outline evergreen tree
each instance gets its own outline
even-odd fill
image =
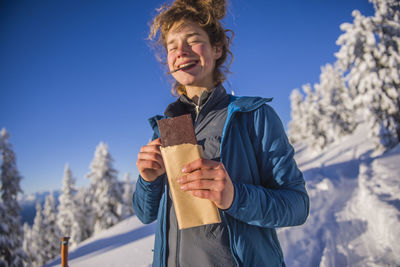
[[[400,2],[397,0],[370,0],[374,4],[375,14],[371,17],[365,17],[359,11],[355,10],[352,14],[354,18],[353,23],[345,23],[341,25],[341,29],[345,32],[337,39],[337,44],[342,46],[336,56],[342,69],[347,72],[346,78],[353,97],[355,102],[355,107],[362,110],[372,130],[370,135],[375,138],[377,146],[384,147],[390,147],[400,142]]]
[[[294,89],[291,93],[290,97],[291,105],[291,120],[289,123],[288,129],[288,133],[290,141],[294,144],[300,142],[305,139],[305,125],[304,116],[303,97],[299,90],[298,89]]]
[[[304,91],[306,96],[304,102],[302,106],[304,107],[303,112],[303,117],[305,133],[304,134],[305,140],[303,140],[315,150],[318,151],[322,149],[327,143],[327,135],[324,129],[320,127],[320,118],[322,115],[322,110],[321,106],[319,102],[320,97],[318,94],[314,93],[310,84],[302,85],[303,92]]]
[[[0,248],[4,248],[8,246],[8,239],[4,238],[8,232],[9,227],[6,223],[1,220],[0,223]],[[1,218],[5,218],[7,215],[6,208],[3,204],[2,200],[0,200],[0,216]],[[6,258],[0,257],[0,266],[8,266],[8,264],[5,259]]]
[[[123,187],[123,203],[121,211],[121,219],[126,218],[132,215],[133,213],[132,199],[133,193],[133,187],[130,178],[130,176],[127,172],[125,175],[125,181]]]
[[[93,200],[93,196],[91,192],[91,188],[87,188],[83,187],[78,190],[76,197],[77,202],[80,208],[79,209],[79,216],[78,216],[81,235],[81,241],[82,241],[91,236],[92,236],[94,227],[94,215]]]
[[[73,247],[83,240],[84,237],[81,230],[81,217],[86,215],[81,211],[81,207],[78,202],[76,195],[77,195],[77,191],[75,188],[75,180],[72,176],[72,174],[68,164],[66,164],[64,172],[63,184],[60,196],[59,197],[59,204],[58,209],[57,224],[59,228],[62,235],[70,237],[70,246]]]
[[[15,155],[8,141],[9,135],[7,131],[3,128],[0,133],[1,165],[1,177],[0,175],[1,184],[0,193],[2,202],[0,206],[1,219],[0,230],[0,262],[6,266],[23,266],[26,255],[22,248],[22,242],[23,236],[22,229],[20,225],[20,207],[17,200],[18,194],[23,192],[22,191],[19,184],[22,178],[17,169]]]
[[[34,221],[30,235],[31,240],[30,247],[30,254],[31,252],[30,258],[34,266],[43,266],[48,259],[47,254],[44,248],[46,247],[46,237],[45,239],[46,234],[45,225],[43,217],[42,208],[38,201],[36,204],[36,213]]]
[[[320,83],[314,86],[316,94],[318,97],[318,107],[320,110],[320,116],[318,126],[326,135],[326,144],[331,143],[343,136],[352,132],[356,126],[355,115],[352,109],[352,101],[342,75],[338,68],[327,63],[321,70]]]
[[[27,222],[25,222],[23,226],[23,249],[25,252],[27,256],[26,263],[27,266],[32,266],[32,264],[33,264],[31,260],[33,257],[33,255],[31,249],[32,238],[31,235],[32,230]]]
[[[91,181],[91,188],[90,188],[93,198],[92,202],[94,214],[94,234],[110,227],[120,221],[120,215],[118,211],[118,206],[122,204],[122,189],[120,184],[117,179],[117,171],[112,167],[113,160],[109,152],[106,144],[100,143],[96,149],[94,158],[90,166],[91,171],[87,176]]]
[[[45,245],[43,249],[46,255],[46,260],[49,260],[60,254],[60,246],[61,234],[57,224],[57,216],[55,199],[53,192],[47,196],[45,202],[43,212],[43,218],[46,234],[44,238],[45,240]]]

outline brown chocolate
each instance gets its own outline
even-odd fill
[[[164,147],[182,144],[188,143],[191,144],[197,144],[191,116],[190,114],[186,114],[181,116],[159,120],[157,121],[159,129],[161,140],[162,146]]]

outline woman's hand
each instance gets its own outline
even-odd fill
[[[141,148],[138,154],[138,159],[136,164],[140,174],[143,179],[149,182],[153,182],[161,175],[165,173],[165,169],[160,149],[161,143],[160,137],[150,142],[146,145]]]
[[[230,177],[222,163],[216,161],[205,159],[198,159],[186,165],[181,171],[188,174],[179,178],[178,181],[181,185],[181,189],[185,191],[190,191],[195,196],[201,198],[208,199],[214,202],[217,207],[221,209],[228,209],[232,204],[234,197],[234,188]]]

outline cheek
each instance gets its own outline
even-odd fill
[[[210,48],[206,46],[201,46],[203,47],[199,47],[199,52],[198,50],[199,55],[201,55],[204,61],[204,64],[209,65],[213,65],[215,61],[215,60],[212,56],[212,54]]]
[[[167,62],[168,66],[170,69],[173,68],[174,64],[175,57],[174,57],[171,55],[167,55]]]
[[[192,51],[196,54],[201,58],[203,58],[203,60],[207,60],[208,61],[207,53],[207,49],[205,45],[197,45],[199,46],[194,46],[192,49]]]

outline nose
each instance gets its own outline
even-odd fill
[[[184,43],[179,44],[177,48],[177,55],[178,57],[182,57],[188,55],[189,51],[189,45],[184,42]]]

